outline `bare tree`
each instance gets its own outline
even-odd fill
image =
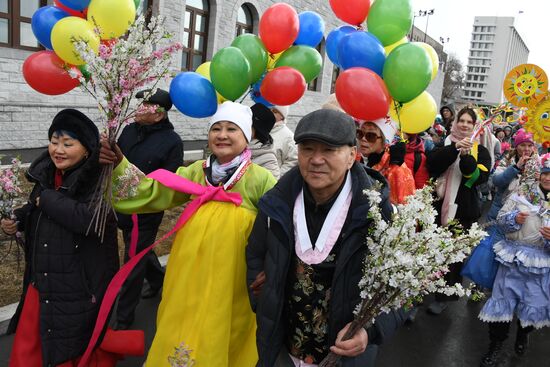
[[[464,83],[465,75],[463,68],[462,62],[458,59],[456,55],[450,54],[447,59],[446,63],[444,81],[443,87],[442,100],[446,102],[460,96],[458,94],[462,88]]]

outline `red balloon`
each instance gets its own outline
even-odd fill
[[[284,106],[293,104],[299,100],[304,94],[307,85],[304,76],[297,70],[287,66],[283,66],[274,69],[266,74],[260,87],[260,92],[263,98],[275,105],[280,105]]]
[[[292,45],[298,36],[299,30],[299,18],[297,13],[293,7],[285,3],[276,3],[267,9],[260,20],[259,29],[259,35],[266,48],[271,54],[275,54],[284,51]]]
[[[58,0],[54,0],[53,2],[55,7],[59,8],[63,10],[73,16],[79,17],[85,19],[87,18],[87,8],[81,11],[75,10],[68,7],[64,5],[59,1]]]
[[[360,67],[355,67],[346,70],[337,78],[335,89],[336,97],[339,103],[346,113],[357,119],[371,121],[385,117],[388,113],[391,100],[389,93],[383,80],[374,72],[368,69]]]
[[[73,70],[80,76],[81,72],[73,65],[66,65],[64,61],[59,58],[53,51],[48,50],[44,50],[35,53],[28,57],[23,64],[23,75],[25,80],[32,88],[41,93],[49,95],[57,95],[67,93],[79,85],[79,78],[73,79],[64,67],[68,67]]]
[[[370,9],[371,1],[369,0],[330,0],[330,4],[333,11],[338,18],[350,24],[355,25],[359,25],[363,23],[367,17]]]

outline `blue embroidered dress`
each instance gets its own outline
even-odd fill
[[[544,239],[539,231],[545,221],[548,222],[548,214],[545,208],[547,204],[541,200],[538,205],[534,205],[521,196],[514,194],[508,200],[500,212],[497,219],[502,231],[506,233],[506,238],[495,243],[493,247],[496,255],[496,259],[500,264],[495,280],[491,296],[480,312],[479,319],[488,322],[511,322],[515,314],[523,327],[532,326],[539,328],[550,325],[550,241]],[[523,226],[515,222],[515,218],[519,212],[530,212]],[[539,197],[544,197],[541,191]]]

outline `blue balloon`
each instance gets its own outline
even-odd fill
[[[91,0],[60,0],[58,1],[67,7],[74,10],[81,11],[87,8],[88,7]],[[115,1],[117,0],[113,0],[111,1]]]
[[[51,43],[51,32],[55,24],[61,19],[70,15],[63,10],[53,6],[46,6],[38,9],[32,16],[31,23],[32,30],[39,43],[43,45],[46,49],[53,50],[53,47]]]
[[[250,93],[250,98],[256,103],[260,103],[264,105],[269,108],[273,107],[274,105],[267,101],[261,94],[260,88],[263,80],[266,74],[265,72],[264,74],[260,80],[252,85],[252,90]]]
[[[294,43],[297,45],[306,45],[315,48],[322,41],[325,29],[325,24],[323,20],[319,14],[315,12],[311,11],[306,11],[299,14],[299,33]]]
[[[188,116],[196,118],[202,118],[212,116],[217,110],[218,103],[215,88],[209,80],[203,76],[195,72],[184,72],[177,75],[171,82],[169,93],[173,103],[179,111]]]
[[[356,31],[355,27],[349,26],[342,26],[331,31],[327,37],[326,42],[326,51],[330,60],[331,60],[334,65],[340,67],[339,58],[339,54],[338,56],[339,49],[338,47],[341,40],[346,35]]]
[[[376,36],[370,33],[363,31],[358,31],[349,34],[342,38],[339,44],[338,54],[340,65],[344,70],[354,67],[363,67],[373,71],[382,77],[382,74],[385,61],[385,52],[383,46]]]

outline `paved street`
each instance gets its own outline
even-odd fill
[[[487,331],[486,326],[476,318],[482,304],[471,304],[463,300],[453,304],[441,315],[436,317],[426,314],[424,307],[419,310],[416,322],[411,325],[406,325],[387,343],[381,347],[377,367],[475,367],[479,365],[479,361],[487,346]],[[524,357],[518,358],[513,354],[514,328],[511,333],[512,337],[507,341],[507,354],[503,359],[502,367],[550,367],[550,328],[532,333],[530,348]],[[156,309],[159,297],[142,301],[138,307],[135,328],[143,328],[146,332],[147,344],[150,345],[154,329]],[[7,366],[12,340],[12,336],[1,336],[0,341],[0,366]],[[140,367],[145,359],[141,358],[129,358],[119,364],[120,367]]]

